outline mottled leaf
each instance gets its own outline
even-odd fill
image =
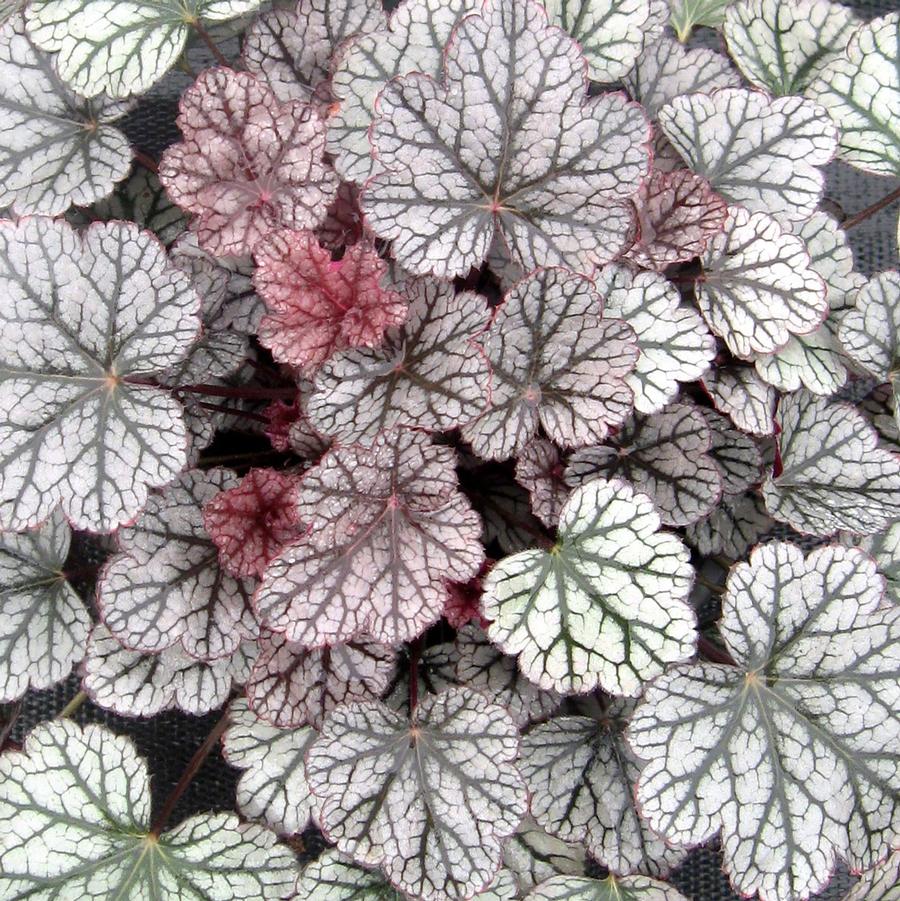
[[[595,280],[595,285],[603,300],[606,315],[620,317],[634,329],[640,353],[635,370],[626,379],[634,393],[636,410],[644,414],[657,412],[678,395],[679,383],[696,380],[706,373],[716,354],[715,340],[695,309],[681,304],[678,289],[659,274],[646,272],[637,273],[625,266],[614,264],[601,270]]]
[[[752,368],[743,365],[711,368],[703,377],[702,384],[710,396],[717,410],[727,415],[741,431],[760,436],[769,436],[775,433],[774,414],[778,393],[772,386],[763,381]]]
[[[526,897],[525,901],[688,901],[685,897],[673,887],[656,879],[638,875],[619,878],[611,875],[602,880],[585,877],[565,876],[557,876],[540,885]]]
[[[409,286],[409,310],[405,325],[388,331],[382,347],[350,350],[338,353],[316,373],[315,390],[306,408],[310,424],[320,432],[346,442],[372,441],[379,432],[396,427],[413,427],[430,431],[447,430],[468,422],[485,408],[490,377],[488,364],[474,339],[484,329],[489,315],[483,298],[470,292],[455,294],[451,285],[425,279]]]
[[[863,874],[859,881],[841,901],[898,901],[900,897],[900,850],[896,850],[882,863]]]
[[[386,329],[402,325],[407,315],[407,299],[391,288],[381,286],[388,267],[370,244],[361,242],[349,247],[340,261],[332,261],[331,253],[320,245],[311,232],[278,231],[256,253],[257,268],[253,283],[265,301],[268,311],[259,326],[259,342],[271,350],[276,360],[296,367],[309,376],[324,362],[340,350],[357,347],[376,348],[381,346]]]
[[[771,353],[784,347],[792,336],[811,332],[823,322],[828,312],[825,283],[812,267],[809,254],[802,239],[785,232],[776,220],[763,212],[751,213],[739,207],[730,210],[723,234],[715,236],[702,258],[703,274],[697,285],[697,300],[701,311],[711,329],[723,338],[731,351],[739,357],[747,358],[754,353]]]
[[[143,93],[162,77],[176,63],[183,52],[194,21],[201,21],[207,25],[225,21],[256,9],[261,0],[132,0],[128,3],[111,5],[107,0],[34,0],[27,7],[27,22],[30,35],[38,46],[57,55],[55,65],[60,77],[75,90],[90,97],[105,93],[116,98]]]
[[[549,438],[562,446],[577,446],[605,440],[610,428],[621,425],[631,410],[633,394],[625,381],[639,356],[633,330],[620,320],[601,318],[602,301],[589,280],[560,269],[542,269],[525,278],[507,295],[482,340],[492,373],[490,405],[483,415],[463,428],[463,437],[471,443],[476,454],[487,459],[505,459],[516,453],[542,428]]]
[[[824,176],[820,169],[834,157],[837,146],[837,129],[824,109],[811,101],[798,97],[771,98],[758,91],[736,88],[719,90],[711,94],[692,94],[676,98],[659,111],[659,122],[665,134],[693,171],[707,178],[714,191],[729,201],[787,222],[804,220],[814,213],[823,194]]]
[[[575,451],[569,459],[565,474],[566,482],[574,488],[596,479],[622,476],[652,500],[663,524],[681,526],[694,522],[710,513],[722,495],[723,483],[719,468],[709,453],[712,445],[712,432],[702,413],[690,404],[672,404],[656,414],[632,417],[606,446],[592,446]]]
[[[557,544],[549,551],[534,549],[502,559],[485,578],[484,616],[491,621],[487,636],[505,653],[517,656],[523,673],[541,687],[569,693],[589,692],[598,686],[611,693],[635,696],[643,683],[663,671],[667,663],[689,658],[696,639],[693,613],[686,602],[693,577],[686,549],[676,537],[659,531],[660,519],[648,496],[636,492],[626,481],[597,479],[573,491],[561,515]]]
[[[75,898],[94,901],[128,897],[145,901],[194,901],[199,898],[280,900],[291,894],[298,869],[291,850],[276,843],[274,835],[261,827],[240,823],[235,813],[196,814],[160,836],[150,831],[151,795],[148,769],[131,740],[98,725],[81,727],[66,719],[39,725],[27,736],[23,750],[0,756],[0,894],[6,898]]]
[[[868,868],[884,857],[900,833],[900,608],[883,606],[883,586],[872,561],[859,551],[829,545],[806,555],[795,545],[775,542],[756,549],[748,562],[734,565],[728,579],[720,631],[737,666],[703,663],[673,668],[649,688],[626,733],[634,752],[646,761],[637,789],[637,802],[650,827],[671,842],[700,843],[721,831],[725,867],[738,893],[759,894],[763,901],[805,899],[825,886],[839,855],[854,868]]]
[[[170,483],[186,463],[186,434],[180,405],[165,391],[127,381],[130,376],[145,381],[181,360],[199,331],[198,297],[184,276],[168,264],[163,249],[152,235],[129,223],[96,224],[79,235],[66,222],[33,218],[0,224],[0,368],[0,520],[2,528],[26,529],[47,518],[58,505],[76,528],[108,532],[132,518],[146,502],[149,487]]]
[[[867,535],[881,531],[900,515],[900,456],[878,447],[877,434],[861,413],[849,405],[832,404],[802,390],[781,399],[777,416],[780,427],[778,450],[781,465],[765,482],[762,489],[768,513],[801,532],[827,536],[840,529]]]
[[[65,678],[82,656],[91,624],[90,615],[65,575],[64,566],[69,549],[71,532],[61,513],[56,510],[42,527],[35,531],[19,533],[0,532],[0,703],[20,698],[29,688],[44,689]]]
[[[532,0],[498,0],[460,23],[446,51],[443,83],[418,73],[391,81],[378,97],[378,115],[370,134],[375,154],[386,169],[367,182],[361,199],[368,226],[380,237],[392,242],[392,252],[402,266],[415,274],[463,275],[486,259],[496,233],[503,237],[514,259],[530,271],[539,266],[562,266],[588,274],[631,244],[634,236],[634,212],[628,201],[649,169],[649,127],[641,108],[615,92],[586,99],[584,61],[577,46],[563,31],[547,27],[545,10]]]
[[[728,419],[713,410],[702,407],[695,407],[696,412],[703,416],[711,430],[711,440],[710,455],[722,474],[723,495],[737,496],[760,482],[762,475],[762,455],[754,440],[732,426]]]
[[[178,122],[185,140],[166,149],[159,163],[159,178],[173,200],[182,208],[196,215],[191,225],[202,247],[216,256],[244,256],[254,251],[271,233],[281,228],[312,229],[322,222],[337,191],[337,177],[324,160],[324,123],[308,105],[298,101],[280,104],[272,90],[251,75],[222,67],[205,71],[181,97]]]
[[[822,73],[809,87],[808,94],[827,109],[840,128],[839,157],[851,165],[878,175],[900,175],[900,124],[896,112],[900,99],[900,12],[894,12],[864,24],[853,34],[844,53],[830,60]]]
[[[522,822],[518,831],[506,843],[503,850],[503,863],[514,874],[520,894],[525,894],[536,885],[556,875],[583,875],[587,864],[584,846],[580,843],[567,843],[549,834],[536,824],[528,815]]]
[[[396,651],[386,646],[363,640],[309,651],[277,634],[264,634],[260,640],[260,652],[248,681],[246,691],[251,709],[264,720],[280,728],[310,724],[319,729],[327,714],[339,704],[365,700],[377,700],[388,686],[396,670]]]
[[[0,208],[11,207],[16,214],[61,214],[73,205],[87,205],[110,194],[116,184],[126,177],[131,166],[132,152],[125,135],[111,124],[128,111],[125,105],[102,100],[87,101],[69,91],[54,73],[50,58],[35,48],[25,33],[22,19],[18,15],[0,29]]]
[[[306,537],[289,545],[270,565],[254,603],[265,625],[310,648],[343,642],[364,634],[391,646],[419,635],[441,616],[444,602],[443,580],[465,581],[477,574],[485,554],[480,542],[481,521],[458,489],[452,449],[432,446],[422,433],[395,432],[379,437],[369,449],[348,445],[331,451],[305,475],[297,496],[299,518],[311,527]]]
[[[549,528],[555,528],[569,493],[569,488],[563,478],[564,463],[558,449],[552,442],[542,438],[535,438],[520,450],[516,459],[515,474],[516,480],[528,490],[531,501],[531,508],[535,515]]]
[[[718,27],[723,23],[725,12],[732,0],[669,0],[671,11],[670,22],[680,41],[685,42],[690,36],[693,29],[698,26]]]
[[[871,536],[841,536],[844,543],[850,546],[858,546],[875,560],[879,572],[885,579],[887,597],[895,603],[900,605],[900,522],[895,522],[887,530]]]
[[[236,487],[240,481],[229,469],[189,470],[151,500],[134,525],[121,528],[117,535],[121,553],[108,560],[100,576],[97,599],[103,622],[128,649],[155,653],[180,642],[187,653],[204,661],[232,655],[243,639],[254,639],[259,629],[250,606],[253,582],[232,577],[220,566],[218,548],[203,526],[203,507],[220,492]]]
[[[688,526],[685,532],[685,539],[704,556],[723,555],[731,559],[741,559],[765,535],[770,532],[775,523],[768,514],[758,493],[754,491],[737,495],[726,495],[715,509],[706,517]]]
[[[526,789],[513,763],[518,752],[518,732],[507,713],[468,688],[454,688],[421,701],[410,721],[377,702],[353,704],[333,711],[307,755],[307,779],[319,802],[319,819],[327,838],[336,842],[338,850],[362,864],[379,865],[394,887],[427,901],[470,897],[491,883],[499,867],[502,840],[513,833],[527,810]]]

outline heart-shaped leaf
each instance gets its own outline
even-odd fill
[[[61,513],[57,510],[39,530],[20,533],[0,532],[0,703],[20,698],[30,688],[43,689],[65,678],[82,656],[91,625],[90,615],[79,597],[67,581],[63,568],[69,549],[71,532]]]
[[[640,107],[614,92],[586,99],[584,62],[577,45],[560,30],[549,28],[543,8],[533,0],[498,0],[459,24],[445,54],[443,83],[419,73],[395,79],[379,94],[378,113],[370,134],[375,154],[385,169],[366,183],[361,202],[369,226],[379,237],[392,242],[392,252],[403,267],[411,272],[445,277],[463,275],[486,259],[496,233],[502,236],[514,259],[530,271],[540,266],[562,266],[588,274],[631,244],[634,236],[633,211],[628,201],[649,169],[648,124]],[[481,64],[488,57],[496,62],[488,69]]]
[[[685,897],[673,887],[658,880],[643,876],[634,876],[618,877],[611,875],[602,880],[585,877],[565,876],[556,876],[537,887],[526,897],[525,901],[688,901]]]
[[[0,845],[3,865],[0,871],[0,895],[9,898],[43,897],[91,899],[138,898],[148,901],[193,901],[198,898],[254,898],[263,901],[286,898],[291,894],[298,869],[292,851],[276,843],[274,834],[256,825],[241,824],[234,813],[199,814],[160,835],[150,831],[151,793],[147,766],[130,740],[96,724],[82,728],[66,719],[38,725],[27,737],[22,752],[9,752],[0,757]]]
[[[218,494],[240,484],[236,474],[226,469],[188,470],[170,486],[152,498],[136,524],[121,529],[117,536],[121,553],[110,559],[101,572],[97,600],[104,623],[128,649],[156,653],[179,642],[192,657],[209,661],[232,654],[244,639],[256,639],[259,629],[250,606],[253,583],[231,576],[220,566],[218,548],[203,526],[203,506]]]
[[[751,83],[776,96],[802,93],[833,57],[845,49],[859,21],[848,7],[830,0],[796,0],[788,5],[777,0],[738,0],[727,9],[723,29],[731,56]]]
[[[379,865],[393,886],[427,901],[467,898],[488,886],[499,868],[502,840],[514,832],[528,808],[525,786],[513,764],[518,752],[518,732],[508,714],[468,688],[452,688],[441,694],[423,699],[410,721],[376,701],[339,707],[326,720],[321,735],[307,754],[307,779],[319,802],[319,819],[327,837],[360,864]]]
[[[834,157],[837,147],[837,130],[824,108],[800,97],[771,98],[758,91],[736,88],[719,90],[711,94],[693,94],[677,97],[659,111],[659,122],[665,134],[693,171],[707,178],[715,192],[732,202],[787,222],[804,220],[815,212],[824,189],[824,176],[820,169]]]
[[[822,73],[809,87],[808,94],[826,108],[840,128],[839,157],[851,165],[878,175],[900,175],[900,124],[896,112],[900,97],[900,13],[894,12],[861,25],[852,36],[844,53],[830,60]]]
[[[698,26],[718,27],[723,23],[726,10],[732,0],[668,0],[671,10],[670,22],[680,41],[686,42],[694,28]]]
[[[304,476],[297,498],[299,516],[311,528],[304,538],[289,545],[269,567],[254,602],[264,625],[309,648],[345,642],[365,633],[383,644],[395,645],[420,634],[441,616],[444,603],[444,580],[466,581],[476,575],[484,558],[480,520],[458,488],[452,449],[432,446],[422,433],[397,431],[380,436],[369,449],[349,444],[333,450]]]
[[[544,269],[533,273],[513,288],[495,314],[482,342],[492,370],[490,407],[481,416],[463,428],[463,435],[481,458],[506,459],[516,453],[542,428],[549,438],[562,446],[577,446],[605,440],[610,428],[622,425],[632,408],[632,392],[625,382],[639,355],[632,329],[620,320],[601,318],[602,302],[589,280],[560,269]]]
[[[558,543],[549,551],[531,549],[501,560],[484,579],[483,615],[491,621],[487,636],[505,653],[518,657],[523,674],[541,687],[569,693],[585,693],[599,686],[612,694],[639,695],[643,683],[662,672],[667,663],[689,658],[696,642],[694,615],[687,602],[693,575],[686,549],[675,536],[659,531],[660,519],[650,499],[621,479],[598,479],[572,492],[560,518]]]
[[[409,310],[405,325],[387,332],[382,348],[362,348],[340,352],[317,371],[314,393],[306,406],[310,424],[321,433],[348,442],[371,442],[379,432],[396,427],[412,427],[431,431],[446,430],[460,426],[477,416],[487,403],[487,390],[490,379],[488,362],[474,340],[487,324],[488,312],[483,297],[466,292],[455,295],[451,284],[423,279],[408,286]]]
[[[61,214],[73,205],[87,205],[110,194],[115,184],[123,180],[131,167],[132,153],[126,136],[111,124],[128,111],[125,105],[102,100],[87,101],[69,91],[54,72],[50,58],[36,49],[26,35],[22,19],[18,15],[0,29],[0,208],[11,207],[16,214]]]
[[[872,561],[859,551],[830,545],[806,555],[795,545],[775,542],[755,549],[748,563],[738,563],[729,574],[720,631],[737,666],[704,663],[674,668],[651,685],[626,734],[635,754],[647,761],[638,783],[637,802],[650,827],[671,842],[702,843],[721,830],[726,869],[740,894],[759,894],[763,901],[806,899],[829,880],[837,855],[862,870],[886,856],[900,832],[900,608],[883,606],[883,584]],[[749,791],[756,803],[743,803]]]
[[[740,430],[758,436],[769,436],[775,433],[774,413],[779,393],[770,385],[763,381],[752,368],[744,366],[724,366],[711,369],[703,376],[702,384],[712,400],[717,410],[727,415]]]
[[[113,15],[107,0],[36,0],[28,4],[27,13],[28,30],[35,43],[43,49],[58,54],[54,63],[62,79],[75,90],[91,98],[104,92],[113,97],[124,97],[145,92],[172,67],[183,53],[193,22],[214,24],[251,12],[260,5],[260,0],[136,0],[117,7]]]
[[[107,532],[132,519],[145,503],[149,488],[171,482],[186,463],[186,434],[180,405],[163,390],[129,382],[129,376],[143,381],[178,363],[197,336],[199,299],[184,276],[168,264],[163,248],[152,235],[129,223],[95,224],[80,235],[66,222],[32,218],[0,225],[0,336],[0,527],[12,529],[30,528],[48,517],[58,504],[75,527]]]
[[[862,414],[849,405],[831,403],[801,390],[781,399],[778,412],[778,449],[781,465],[765,482],[762,489],[767,509],[772,516],[800,531],[820,535],[829,535],[840,529],[868,535],[881,531],[900,515],[900,456],[878,447],[877,434]]]

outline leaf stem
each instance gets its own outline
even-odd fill
[[[410,649],[409,668],[409,696],[410,718],[414,713],[418,703],[418,686],[419,664],[421,657],[423,640],[421,636],[412,642]]]
[[[158,174],[158,163],[148,155],[141,151],[133,148],[132,152],[135,159],[141,166],[155,174]]]
[[[723,594],[727,588],[723,585],[715,582],[706,578],[702,574],[698,573],[696,575],[696,579],[699,584],[711,591],[717,594]]]
[[[701,634],[698,638],[697,648],[700,655],[710,662],[726,665],[736,666],[736,663],[727,650],[717,645],[705,636]]]
[[[288,454],[284,452],[273,450],[258,451],[235,454],[225,454],[221,455],[201,456],[198,463],[199,466],[213,466],[233,464],[237,464],[245,462],[254,462],[261,459],[266,459],[272,457],[284,457]]]
[[[81,689],[64,707],[57,716],[57,719],[68,718],[74,715],[88,698],[87,693]]]
[[[217,397],[254,400],[293,400],[296,396],[297,388],[239,387],[208,385],[200,385],[178,386],[173,392],[177,394],[184,393],[199,394]]]
[[[201,745],[194,754],[171,793],[167,797],[159,814],[155,819],[151,827],[150,834],[158,838],[180,799],[189,786],[207,758],[216,745],[229,724],[229,713],[227,709]]]
[[[854,227],[874,215],[900,198],[900,186],[899,186],[879,200],[844,221],[841,226],[845,231]]]
[[[224,66],[230,66],[230,62],[221,51],[201,23],[197,17],[190,23],[200,38],[210,51],[218,64]]]
[[[269,423],[269,419],[262,415],[248,411],[238,410],[223,404],[218,404],[206,402],[199,402],[198,404],[201,408],[215,412],[219,412],[267,424]]]

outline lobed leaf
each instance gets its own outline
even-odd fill
[[[610,693],[633,696],[640,693],[642,683],[661,673],[669,663],[691,656],[696,639],[693,613],[686,602],[693,575],[685,546],[673,535],[659,532],[660,519],[648,497],[635,491],[626,481],[597,479],[573,491],[562,512],[556,545],[549,551],[531,549],[501,560],[484,579],[483,615],[491,621],[487,635],[503,652],[518,657],[523,674],[542,688],[568,693],[586,693],[599,686]]]
[[[133,518],[146,502],[149,488],[166,484],[176,477],[186,462],[187,438],[180,405],[165,391],[141,383],[179,362],[197,335],[199,299],[185,277],[168,263],[163,249],[152,235],[129,223],[96,224],[79,235],[65,222],[33,217],[19,222],[0,221],[0,288],[5,298],[0,314],[0,527],[11,529],[29,528],[46,519],[58,505],[75,528],[108,532]]]

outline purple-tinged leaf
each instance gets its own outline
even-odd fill
[[[261,821],[280,834],[292,835],[302,831],[308,824],[315,811],[315,803],[306,780],[304,762],[305,755],[318,734],[314,728],[283,729],[272,726],[252,712],[244,698],[237,698],[229,707],[229,725],[222,739],[222,753],[228,764],[243,771],[236,788],[236,807],[248,819]]]
[[[736,666],[704,663],[675,667],[650,686],[628,729],[627,738],[634,752],[646,761],[637,786],[637,803],[649,827],[669,841],[684,844],[704,843],[720,831],[726,869],[738,893],[759,894],[763,901],[806,899],[826,885],[839,856],[855,870],[870,867],[886,856],[900,835],[900,607],[883,605],[883,582],[876,574],[874,562],[857,550],[828,545],[806,555],[795,545],[776,542],[758,547],[747,562],[734,565],[727,580],[720,631]]]
[[[531,501],[531,508],[535,515],[549,528],[556,528],[562,509],[569,494],[569,487],[563,478],[564,462],[557,447],[551,442],[543,438],[534,438],[519,451],[516,461],[515,472],[516,480],[528,490]]]
[[[664,525],[685,526],[709,514],[722,496],[723,482],[718,466],[710,455],[712,444],[711,430],[699,409],[690,404],[673,404],[656,414],[632,417],[606,446],[592,446],[575,451],[570,457],[565,473],[566,484],[574,488],[598,478],[608,479],[618,475],[624,477],[653,501]]]
[[[458,582],[448,582],[446,586],[446,596],[442,615],[451,627],[457,630],[461,629],[469,623],[480,623],[483,628],[487,626],[487,621],[483,618],[481,609],[482,581],[483,576],[496,561],[486,558],[478,575],[464,583]]]
[[[900,515],[900,456],[878,447],[877,434],[862,414],[850,405],[829,402],[802,390],[781,399],[777,415],[780,431],[777,441],[780,466],[764,483],[762,490],[768,512],[775,518],[801,532],[824,536],[843,530],[863,534],[873,534],[884,529]]]
[[[39,530],[20,533],[0,532],[0,702],[8,702],[23,696],[29,688],[44,689],[65,678],[83,655],[91,624],[90,614],[67,580],[63,568],[69,550],[71,531],[62,514],[57,509]]]
[[[340,352],[318,370],[315,381],[315,390],[306,407],[310,425],[321,433],[344,442],[371,442],[380,432],[397,427],[409,427],[432,431],[447,430],[460,426],[477,416],[485,408],[490,380],[490,368],[475,339],[486,326],[489,314],[483,298],[468,291],[455,295],[451,285],[433,280],[419,280],[408,287],[409,310],[405,325],[387,331],[382,348],[362,348]]]
[[[259,326],[259,342],[271,350],[276,361],[292,365],[308,376],[338,351],[350,348],[377,348],[382,344],[386,330],[403,324],[407,314],[407,299],[393,289],[381,286],[388,267],[370,244],[361,242],[349,247],[340,261],[333,261],[330,252],[320,246],[312,232],[280,231],[270,237],[256,255],[257,268],[253,283],[265,301],[268,311]]]
[[[679,383],[694,381],[708,371],[716,352],[715,340],[695,309],[681,304],[678,289],[661,275],[649,272],[636,272],[629,267],[616,264],[606,267],[597,274],[595,285],[602,298],[606,315],[622,318],[635,332],[640,353],[634,372],[628,375],[627,380],[634,393],[635,409],[646,414],[658,412],[678,395]]]
[[[526,896],[525,901],[688,901],[675,887],[658,880],[640,875],[627,876],[621,878],[611,875],[601,880],[587,877],[565,876],[557,876],[538,886]]]
[[[737,365],[710,369],[703,377],[702,383],[718,411],[727,415],[740,430],[761,437],[770,436],[775,433],[774,413],[779,393],[770,385],[763,381],[751,367]]]
[[[692,656],[696,639],[694,614],[687,602],[693,576],[686,549],[676,536],[659,531],[660,519],[650,499],[623,480],[596,480],[574,490],[563,510],[557,544],[549,551],[533,549],[502,559],[485,578],[484,616],[491,621],[487,636],[506,654],[517,656],[522,672],[540,687],[568,693],[585,693],[599,687],[614,694],[636,696],[644,683],[664,671],[666,664]]]
[[[251,709],[264,720],[279,728],[294,727],[309,724],[319,729],[326,715],[338,705],[354,701],[377,700],[389,685],[396,670],[396,651],[386,646],[363,640],[312,650],[286,640],[283,635],[264,633],[259,640],[260,652],[247,683],[246,693]]]
[[[377,702],[352,704],[333,711],[307,755],[307,779],[320,804],[319,817],[325,835],[359,864],[379,865],[393,886],[426,901],[444,901],[467,898],[488,887],[499,869],[502,840],[513,834],[528,809],[525,787],[513,764],[518,752],[518,731],[507,713],[468,688],[455,688],[422,700],[410,721]]]
[[[65,222],[34,218],[0,224],[0,386],[0,528],[27,529],[47,518],[58,505],[75,528],[109,532],[133,518],[146,502],[149,488],[170,483],[185,465],[187,438],[180,405],[166,391],[127,382],[129,375],[149,380],[179,362],[197,336],[199,299],[186,278],[170,265],[156,237],[129,223],[96,224],[80,234]]]
[[[248,74],[223,67],[205,71],[181,97],[178,121],[185,140],[166,149],[160,162],[159,177],[171,197],[180,207],[196,215],[192,225],[201,246],[216,257],[243,256],[253,252],[273,232],[281,228],[312,229],[322,223],[337,190],[337,178],[324,160],[324,123],[311,108],[298,101],[280,105],[271,89]]]
[[[255,639],[260,631],[250,605],[253,583],[247,579],[235,579],[220,566],[218,548],[203,526],[203,507],[216,495],[239,484],[238,477],[228,469],[189,470],[151,500],[134,525],[122,528],[117,537],[121,553],[111,558],[100,573],[97,600],[103,622],[123,645],[137,651],[158,652],[179,642],[191,657],[208,661],[231,655],[244,639]]]
[[[711,94],[693,94],[677,97],[659,111],[659,121],[663,131],[694,172],[707,178],[715,192],[731,202],[787,222],[804,220],[815,212],[823,193],[824,175],[820,168],[832,160],[837,149],[838,131],[823,107],[799,97],[770,98],[762,92],[739,88],[718,90]]]
[[[370,134],[375,154],[385,169],[367,182],[361,199],[368,226],[381,238],[391,241],[394,257],[410,272],[448,277],[465,274],[485,261],[496,233],[502,235],[514,259],[530,271],[539,266],[563,266],[588,274],[629,246],[634,238],[634,213],[628,201],[649,170],[649,125],[640,107],[616,92],[586,99],[584,61],[576,44],[559,29],[548,28],[544,10],[535,0],[497,0],[460,23],[446,51],[443,84],[419,73],[392,80],[378,97],[378,115]],[[491,58],[490,72],[482,63]]]
[[[603,441],[611,428],[622,424],[632,408],[633,395],[626,382],[639,356],[633,330],[620,320],[603,318],[601,299],[588,279],[559,269],[542,269],[527,277],[508,294],[482,340],[492,373],[490,404],[485,413],[463,428],[463,437],[471,443],[476,454],[487,459],[506,459],[514,454],[536,435],[540,426],[552,441],[567,447]]]
[[[416,637],[441,616],[445,595],[444,580],[465,581],[476,575],[485,556],[480,541],[481,522],[459,490],[454,468],[455,458],[451,448],[431,446],[421,433],[398,431],[378,437],[370,449],[350,445],[330,451],[317,466],[306,473],[297,497],[300,519],[311,527],[307,536],[289,545],[270,566],[253,602],[264,625],[309,648],[338,644],[365,634],[390,646]]]

